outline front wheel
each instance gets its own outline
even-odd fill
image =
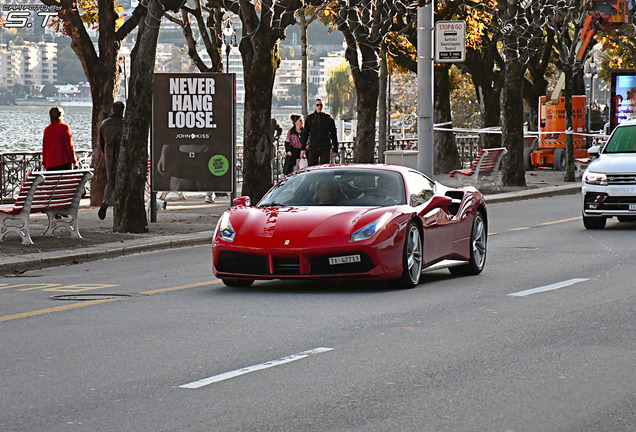
[[[602,229],[605,227],[606,223],[606,217],[593,217],[583,216],[583,222],[586,229]]]
[[[226,286],[231,287],[240,287],[245,288],[249,287],[253,284],[254,280],[250,279],[222,279],[222,281]]]
[[[485,218],[481,211],[477,211],[474,218],[471,235],[470,250],[470,257],[468,263],[464,265],[448,268],[452,275],[476,275],[482,272],[485,265],[487,250],[487,226]]]
[[[401,288],[413,288],[418,284],[421,276],[423,251],[422,238],[422,234],[418,225],[411,221],[408,226],[404,242],[403,253],[403,271],[401,276],[397,282],[397,286]]]

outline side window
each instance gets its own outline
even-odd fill
[[[409,200],[412,207],[420,206],[430,200],[434,194],[434,182],[421,174],[413,171],[408,171],[405,176],[410,195]]]

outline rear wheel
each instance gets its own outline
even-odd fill
[[[422,267],[423,248],[422,241],[422,234],[418,225],[411,221],[407,229],[403,250],[403,272],[397,283],[398,287],[403,288],[411,288],[415,286],[419,283]]]
[[[452,275],[476,275],[482,272],[485,265],[487,250],[487,227],[485,217],[481,211],[477,211],[474,218],[471,235],[470,250],[470,257],[468,263],[464,265],[448,268]]]
[[[250,279],[222,279],[222,281],[226,286],[231,287],[249,287],[253,284],[254,280]]]
[[[606,217],[595,217],[583,216],[583,222],[586,229],[602,229],[605,227],[606,223]]]
[[[558,171],[562,171],[565,170],[566,161],[565,154],[565,149],[563,148],[556,148],[553,155],[553,166],[554,170]]]
[[[525,148],[524,151],[523,155],[524,169],[526,171],[530,171],[534,170],[534,166],[532,163],[532,158],[533,148]]]

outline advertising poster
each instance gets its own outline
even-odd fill
[[[232,192],[234,171],[233,169],[235,134],[234,74],[206,73],[155,73],[153,92],[152,161],[153,189],[157,191],[201,191]]]
[[[610,129],[613,130],[619,124],[627,120],[636,118],[636,70],[616,70],[611,72],[611,90],[610,113]]]

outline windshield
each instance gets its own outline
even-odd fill
[[[321,169],[319,170],[305,171],[293,174],[283,180],[267,195],[262,199],[258,206],[386,206],[406,204],[404,183],[400,174],[396,172],[367,169]]]
[[[636,153],[636,126],[625,126],[621,127],[617,127],[604,149],[602,153]]]

